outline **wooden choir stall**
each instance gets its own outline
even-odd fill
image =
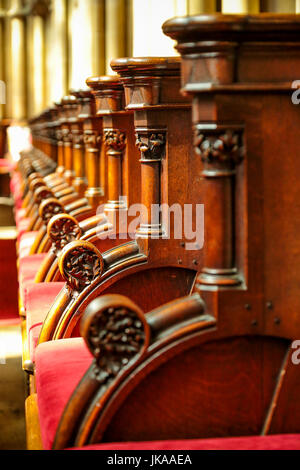
[[[29,121],[32,143],[11,171],[10,189],[13,197],[17,237],[17,276],[19,285],[17,298],[22,334],[22,367],[26,381],[25,415],[28,450],[95,449],[220,449],[300,449],[300,368],[298,354],[300,346],[300,252],[299,183],[300,164],[298,138],[300,122],[299,108],[293,101],[294,85],[300,66],[300,17],[295,14],[215,14],[171,18],[161,26],[166,38],[175,40],[178,57],[115,57],[110,63],[112,74],[86,77],[86,88],[74,88]]]

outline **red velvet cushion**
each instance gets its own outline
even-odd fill
[[[54,302],[55,299],[65,284],[64,282],[52,282],[50,283],[27,283],[24,292],[24,307],[26,315],[26,322],[28,343],[30,358],[34,363],[35,350],[43,322],[47,315],[50,308]]]
[[[15,211],[15,219],[17,227],[18,227],[22,220],[24,220],[26,217],[26,209],[22,208],[20,208]]]
[[[33,254],[35,255],[30,255],[19,259],[19,287],[20,295],[24,304],[24,295],[26,283],[35,281],[34,280],[37,272],[42,262],[45,258],[47,254]]]
[[[85,344],[83,338],[71,338],[63,340],[51,341],[39,345],[36,349],[36,384],[39,414],[42,440],[45,449],[51,449],[59,421],[65,407],[75,388],[92,362],[92,356]]]
[[[19,222],[17,226],[18,232],[18,241],[20,242],[22,235],[24,235],[28,230],[29,225],[30,221],[30,218],[24,218],[21,220],[19,220]]]
[[[42,440],[45,449],[51,449],[60,418],[67,403],[77,385],[92,362],[92,357],[82,338],[73,338],[65,340],[52,341],[39,345],[36,350],[36,383]],[[107,443],[84,447],[82,450],[210,450],[300,450],[300,435],[287,435],[239,437],[241,438],[200,439],[193,440],[123,443]]]
[[[195,440],[169,441],[138,442],[128,443],[108,443],[86,446],[78,450],[300,450],[300,434],[286,435],[260,436],[233,438],[197,439]]]
[[[24,233],[19,237],[18,236],[19,246],[19,258],[22,258],[29,255],[30,250],[34,242],[38,232],[36,231],[32,231]]]
[[[22,185],[21,182],[21,178],[19,174],[15,173],[14,173],[10,181],[10,189],[14,197],[14,199],[17,195],[19,197],[21,194],[21,189]]]
[[[6,158],[2,158],[1,156],[0,161],[0,167],[9,169],[7,170],[9,171],[13,171],[16,165],[15,164],[15,163],[11,161]]]
[[[42,282],[38,284],[30,282],[26,284],[24,295],[24,307],[26,315],[26,321],[28,345],[30,358],[34,363],[35,355],[35,350],[43,323],[55,299],[65,284],[64,282]]]

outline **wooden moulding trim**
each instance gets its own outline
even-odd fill
[[[231,40],[238,39],[240,40],[271,41],[279,37],[281,41],[298,36],[299,42],[300,22],[299,15],[293,14],[285,14],[261,13],[256,15],[217,14],[203,15],[173,18],[165,22],[162,26],[163,33],[180,42],[204,39],[204,40],[215,39]]]
[[[229,84],[222,84],[218,85],[211,82],[205,82],[201,83],[187,83],[181,90],[182,93],[187,94],[204,94],[231,93],[276,93],[280,92],[286,94],[291,94],[297,88],[292,88],[292,82],[276,82],[272,83],[268,82],[250,82],[244,83],[240,82]]]
[[[176,76],[180,74],[180,57],[135,57],[133,58],[119,58],[111,61],[111,67],[115,72],[119,73],[121,77],[129,76],[133,76],[140,75],[149,77],[154,76],[176,75]]]

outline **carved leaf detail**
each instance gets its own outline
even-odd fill
[[[94,370],[97,379],[102,385],[115,377],[121,370],[125,366],[136,356],[139,354],[145,342],[145,336],[144,325],[135,312],[131,311],[127,308],[123,307],[111,307],[97,314],[90,326],[88,337],[89,342],[96,360],[96,366]]]
[[[89,145],[91,145],[95,146],[101,144],[102,137],[101,135],[94,132],[92,133],[87,133],[83,135],[84,144]]]
[[[241,137],[240,133],[229,130],[218,134],[212,134],[206,133],[200,130],[196,130],[194,141],[195,151],[200,155],[203,162],[208,163],[223,163],[236,164],[240,163],[243,157],[243,149],[241,143]]]
[[[161,133],[155,133],[141,134],[137,132],[136,135],[136,145],[139,149],[143,157],[147,159],[161,159],[163,155],[165,149],[166,139],[165,134]]]
[[[71,288],[77,291],[81,291],[93,281],[97,277],[101,275],[103,268],[103,263],[102,259],[98,257],[96,253],[82,246],[78,246],[70,251],[67,255],[64,261],[64,265],[63,269],[68,283]]]
[[[52,225],[49,231],[49,235],[51,239],[55,249],[58,251],[63,249],[67,244],[80,238],[82,231],[78,224],[71,219],[66,217],[65,218],[61,218],[55,221]]]
[[[117,152],[121,152],[124,150],[126,137],[125,133],[119,130],[107,130],[109,131],[105,131],[104,137],[105,139],[105,143],[110,149],[115,151]]]
[[[35,200],[35,201],[39,206],[43,200],[48,199],[53,197],[53,192],[48,189],[45,188],[45,189],[38,188],[34,196]]]
[[[83,145],[84,141],[84,136],[81,134],[77,134],[73,133],[73,144],[76,145]]]
[[[51,218],[56,215],[60,213],[63,213],[64,210],[62,205],[59,203],[53,201],[51,202],[50,202],[43,207],[42,214],[42,218],[45,224],[47,225]]]

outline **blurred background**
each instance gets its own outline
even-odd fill
[[[87,76],[112,73],[109,65],[112,58],[127,56],[163,56],[176,54],[171,40],[162,34],[161,25],[167,19],[176,16],[218,12],[229,13],[248,13],[271,12],[300,13],[300,0],[0,0],[0,78],[6,85],[6,105],[0,105],[0,119],[23,120],[32,117],[67,93],[70,88],[83,88]],[[4,152],[0,147],[0,155]],[[1,94],[4,92],[2,83]]]

